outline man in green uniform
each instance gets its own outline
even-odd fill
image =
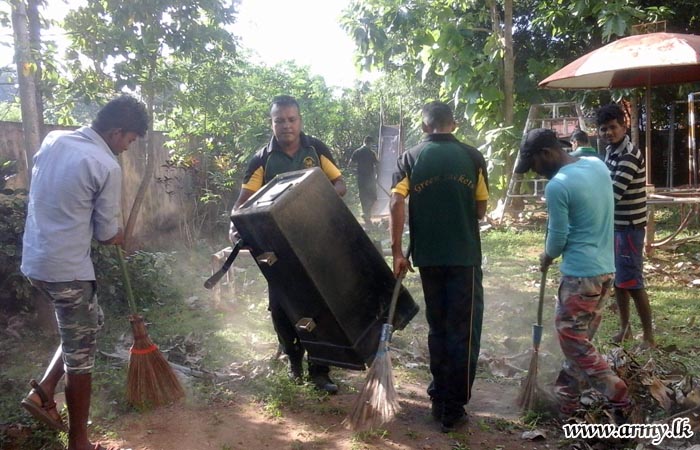
[[[328,147],[321,141],[302,133],[302,120],[298,103],[293,97],[284,95],[273,98],[270,114],[273,134],[270,143],[255,153],[248,165],[240,194],[234,205],[233,210],[237,209],[264,185],[270,181],[278,174],[314,167],[320,167],[329,179],[339,196],[345,196],[346,187],[341,174],[335,163]],[[275,330],[284,353],[289,357],[289,375],[295,382],[301,382],[303,375],[302,361],[305,351],[298,336],[294,325],[285,314],[281,306],[284,302],[284,291],[273,283],[269,283],[269,308]],[[329,367],[309,362],[309,375],[316,388],[332,394],[336,393],[339,387],[329,379]],[[236,242],[238,235],[232,223],[229,234],[232,242]]]
[[[576,130],[572,135],[570,139],[572,151],[571,155],[576,157],[589,156],[593,156],[597,157],[602,160],[602,156],[598,153],[596,149],[590,146],[590,141],[588,136],[585,131],[580,130]]]
[[[471,396],[480,346],[483,311],[483,296],[479,221],[485,214],[488,195],[486,164],[482,154],[474,148],[458,141],[452,134],[456,127],[452,112],[447,104],[435,101],[425,104],[422,110],[422,129],[427,135],[421,143],[405,152],[398,161],[398,168],[393,177],[391,205],[391,234],[394,271],[396,275],[412,269],[408,257],[419,268],[426,305],[426,315],[429,326],[428,342],[430,357],[430,368],[433,379],[428,389],[432,404],[432,416],[441,423],[443,432],[449,432],[466,419],[464,408]],[[402,238],[405,216],[405,198],[410,195],[409,210],[410,243],[407,255],[403,253]]]

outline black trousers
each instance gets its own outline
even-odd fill
[[[430,368],[433,379],[428,389],[428,393],[433,401],[443,402],[447,408],[461,407],[469,401],[475,377],[478,358],[483,317],[483,300],[482,269],[476,266],[439,266],[419,268],[426,304],[426,316],[429,326],[428,344],[430,357]]]
[[[371,216],[372,207],[377,200],[376,181],[374,178],[362,178],[358,177],[358,184],[359,196],[362,210],[363,218],[368,220]]]
[[[268,288],[269,294],[269,311],[270,311],[274,328],[283,351],[289,357],[290,361],[302,362],[305,353],[305,350],[301,342],[294,325],[283,310],[282,305],[285,300],[285,293],[279,288],[269,284]],[[328,374],[330,369],[327,365],[321,365],[309,361],[308,366],[309,375],[312,376],[319,374]]]

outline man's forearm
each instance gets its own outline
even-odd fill
[[[331,182],[337,194],[341,197],[342,197],[346,194],[347,190],[346,186],[342,177],[337,178]]]
[[[392,255],[403,255],[402,238],[405,220],[405,198],[399,194],[393,193],[390,202],[390,218],[391,240],[391,245]]]
[[[116,234],[110,238],[104,241],[98,241],[100,244],[105,245],[123,245],[124,243],[124,233],[122,228],[118,228],[118,230]]]
[[[248,189],[242,188],[239,194],[239,196],[234,205],[231,212],[231,215],[256,192]],[[234,244],[240,237],[232,221],[231,220],[229,230],[229,240]]]
[[[484,201],[478,200],[480,201],[476,201],[476,212],[477,218],[480,222],[483,219],[486,213],[487,205],[487,201],[483,200]]]
[[[252,195],[256,192],[248,189],[242,188],[236,201],[233,207],[231,212],[235,211],[236,210],[252,196]]]

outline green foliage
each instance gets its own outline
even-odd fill
[[[12,160],[9,160],[4,157],[0,156],[0,191],[3,191],[3,193],[8,194],[12,192],[4,192],[4,189],[8,180],[15,176],[17,171],[16,166],[16,161]]]
[[[458,116],[463,118],[471,127],[467,134],[476,133],[479,141],[487,141],[483,150],[489,159],[490,168],[497,171],[492,178],[497,188],[505,187],[505,179],[517,149],[513,138],[521,134],[528,109],[531,104],[555,101],[570,100],[572,93],[544,92],[537,89],[537,83],[568,62],[616,36],[626,35],[634,24],[670,17],[670,10],[660,5],[648,6],[629,0],[598,2],[590,0],[545,2],[534,0],[513,2],[513,45],[515,52],[514,106],[515,128],[508,130],[504,120],[504,58],[505,52],[503,32],[504,1],[476,2],[469,0],[452,0],[399,2],[391,0],[354,0],[344,14],[343,25],[356,42],[359,60],[364,67],[381,69],[389,73],[399,72],[426,82],[438,82],[440,90],[436,97],[453,103]]]
[[[15,310],[22,306],[26,306],[31,293],[30,285],[20,271],[22,248],[22,239],[27,208],[26,199],[26,191],[5,189],[5,182],[16,173],[15,166],[15,161],[11,161],[0,158],[0,309]]]
[[[163,300],[180,297],[173,282],[173,266],[175,262],[173,253],[138,251],[126,257],[126,263],[137,308],[139,313],[163,305]],[[116,252],[115,246],[104,246],[93,242],[92,253],[92,258],[100,288],[100,303],[110,305],[116,313],[124,313],[129,311],[126,299],[125,285],[122,273],[119,267]]]
[[[459,123],[457,137],[480,148],[489,163],[492,198],[504,190],[530,104],[575,99],[597,106],[608,94],[537,90],[538,82],[571,60],[612,39],[628,34],[632,25],[666,18],[673,31],[693,31],[700,15],[700,7],[688,0],[616,0],[605,2],[578,0],[574,2],[530,0],[514,2],[513,43],[515,51],[514,126],[506,126],[504,115],[504,0],[477,2],[470,0],[405,1],[385,0],[353,0],[341,21],[356,43],[358,65],[385,71],[377,82],[357,84],[353,89],[333,90],[307,69],[288,61],[272,68],[254,64],[247,54],[241,53],[227,27],[235,20],[237,0],[166,0],[142,1],[95,0],[69,12],[63,26],[72,40],[65,67],[57,63],[56,46],[47,40],[42,47],[42,91],[48,120],[66,125],[89,122],[95,114],[94,106],[121,90],[131,90],[143,96],[153,108],[155,127],[168,130],[172,167],[187,172],[193,181],[187,192],[192,201],[194,241],[212,229],[224,230],[247,161],[270,137],[268,110],[271,97],[284,93],[296,96],[300,102],[306,131],[328,143],[343,169],[352,150],[360,145],[363,135],[378,136],[380,119],[386,124],[405,124],[406,147],[420,139],[418,112],[423,102],[437,98],[454,104]],[[0,104],[0,117],[19,120],[19,108],[15,103]],[[657,97],[670,104],[679,92],[666,90]],[[661,118],[666,112],[659,108],[653,112]]]
[[[0,194],[0,309],[11,311],[15,311],[22,307],[30,310],[32,294],[31,286],[20,271],[23,232],[26,218],[27,202],[25,191],[14,191],[5,189]],[[171,253],[139,251],[127,258],[133,287],[139,308],[146,309],[157,306],[160,300],[178,296],[172,281],[174,257]],[[115,305],[118,312],[126,312],[126,298],[123,280],[117,264],[115,249],[111,246],[102,246],[95,242],[91,250],[97,278],[100,282],[100,299],[104,304]]]
[[[354,442],[360,442],[367,443],[378,440],[386,439],[389,434],[388,430],[381,428],[374,428],[369,430],[364,431],[360,431],[353,433],[352,440]]]
[[[156,0],[147,2],[114,0],[91,1],[84,6],[70,12],[65,19],[65,28],[69,31],[73,44],[71,54],[76,71],[87,76],[98,75],[93,81],[98,82],[111,72],[116,90],[126,87],[133,90],[145,85],[159,92],[172,85],[176,80],[169,78],[168,61],[178,58],[192,58],[218,50],[231,55],[235,49],[232,37],[223,27],[233,22],[233,8],[221,1],[188,1]],[[91,58],[93,68],[79,67],[76,60],[79,52]],[[84,93],[104,92],[100,89],[87,89]]]
[[[102,0],[90,2],[68,13],[63,24],[72,41],[67,53],[67,69],[70,75],[58,83],[56,101],[61,106],[55,113],[63,123],[72,121],[69,112],[77,101],[102,104],[116,92],[127,90],[141,93],[155,113],[154,126],[162,122],[172,107],[171,99],[181,82],[172,68],[176,61],[196,59],[205,54],[223,59],[231,57],[235,51],[234,37],[224,28],[234,20],[234,6],[226,1],[208,0],[186,1],[156,0],[147,2],[112,0]]]
[[[241,59],[213,59],[205,55],[199,61],[184,62],[176,67],[184,84],[173,96],[173,114],[169,121],[169,144],[173,165],[189,172],[196,181],[193,187],[195,197],[207,207],[198,210],[209,217],[206,223],[219,223],[222,228],[228,221],[228,212],[233,202],[245,168],[252,154],[268,142],[271,135],[269,116],[270,101],[275,96],[283,93],[295,96],[299,102],[304,123],[304,131],[320,139],[329,145],[341,170],[345,167],[352,150],[360,145],[365,135],[377,136],[379,132],[379,116],[382,102],[391,105],[389,123],[399,124],[401,108],[398,98],[417,98],[409,93],[409,84],[406,80],[383,83],[377,90],[365,86],[334,93],[320,77],[312,75],[307,67],[300,67],[291,62],[275,67],[258,66]]]
[[[0,120],[5,121],[13,121],[17,122],[21,121],[21,111],[19,102],[8,102],[6,103],[0,103]]]
[[[508,161],[513,149],[518,147],[521,138],[519,132],[512,127],[506,127],[502,128],[497,128],[486,131],[483,135],[485,142],[479,149],[483,153],[488,166],[489,180],[489,188],[492,193],[504,192],[507,188],[508,178],[510,174],[508,170]]]
[[[14,436],[12,439],[4,433],[0,433],[0,448],[17,448],[30,449],[53,450],[61,450],[66,448],[67,442],[67,434],[58,432],[45,427],[32,429],[31,433],[25,433],[20,435],[21,437]]]

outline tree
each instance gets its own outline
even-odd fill
[[[29,46],[35,66],[33,73],[34,82],[36,107],[36,115],[38,122],[39,133],[43,136],[44,119],[43,115],[42,74],[42,60],[41,19],[39,11],[39,7],[45,3],[43,0],[27,0],[27,19],[29,35]]]
[[[41,102],[37,86],[37,61],[32,51],[33,42],[30,38],[30,23],[27,13],[27,4],[22,0],[11,0],[12,12],[12,22],[15,46],[15,58],[19,83],[24,141],[24,150],[18,162],[18,174],[24,181],[24,185],[29,186],[30,178],[32,157],[39,147],[41,138],[41,126],[43,122],[38,106]],[[37,1],[33,1],[30,8],[34,18]],[[39,33],[37,29],[33,29],[33,34]],[[34,26],[35,18],[31,22]],[[36,37],[33,44],[36,45]]]
[[[242,58],[235,61],[221,59],[214,54],[177,66],[176,71],[183,84],[172,96],[173,111],[168,119],[174,162],[180,167],[189,170],[198,182],[196,196],[207,208],[197,205],[199,213],[208,216],[210,220],[197,220],[198,223],[215,223],[228,220],[228,214],[247,163],[253,153],[267,143],[271,135],[269,117],[270,102],[275,95],[290,94],[299,100],[306,133],[316,136],[329,145],[340,163],[344,161],[344,152],[361,141],[363,135],[371,132],[364,117],[376,115],[372,122],[375,132],[378,127],[378,107],[373,110],[366,104],[350,105],[345,94],[337,96],[321,77],[312,75],[307,67],[300,67],[290,61],[271,67],[253,64]]]
[[[162,113],[163,100],[179,87],[180,80],[173,77],[172,64],[179,60],[196,60],[208,52],[218,50],[223,58],[232,58],[235,53],[235,39],[224,27],[234,21],[235,14],[234,5],[223,0],[150,0],[146,2],[138,0],[94,0],[67,15],[64,26],[72,38],[71,65],[80,94],[88,99],[99,97],[105,92],[119,91],[125,88],[140,92],[147,104],[152,125]],[[139,211],[155,170],[153,154],[153,139],[150,133],[147,142],[146,169],[130,211],[125,229],[125,238],[128,244],[133,234]],[[91,63],[84,67],[80,55],[86,56]]]
[[[511,126],[522,128],[529,105],[570,95],[537,90],[537,83],[576,55],[581,55],[599,43],[626,34],[632,24],[657,19],[668,13],[664,8],[646,7],[630,0],[559,2],[535,0],[491,0],[484,2],[473,0],[415,0],[404,2],[389,0],[354,0],[344,14],[344,26],[354,38],[362,64],[390,72],[399,71],[426,80],[437,76],[441,81],[441,97],[454,103],[456,111],[471,123],[481,140],[487,141],[484,151],[490,159],[490,169],[501,170],[491,180],[504,187],[504,179],[509,173],[520,135]],[[508,33],[512,6],[513,59],[510,59]],[[514,75],[512,96],[510,92],[511,67]],[[512,116],[509,101],[513,101]]]

